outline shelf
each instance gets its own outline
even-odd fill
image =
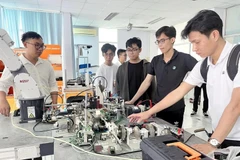
[[[52,64],[54,70],[62,70],[62,65],[60,64]]]
[[[60,45],[46,45],[46,48],[41,55],[40,58],[47,59],[48,59],[49,54],[52,54],[61,55],[61,49]]]

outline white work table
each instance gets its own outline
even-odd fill
[[[105,157],[94,155],[88,153],[84,153],[81,151],[77,151],[72,148],[72,146],[68,145],[56,140],[44,138],[37,138],[29,133],[14,127],[11,123],[11,118],[0,115],[0,160],[12,160],[18,159],[18,157],[28,156],[32,158],[38,155],[42,156],[42,160],[53,160],[51,159],[60,160],[92,160],[92,159],[96,160],[117,159],[114,155],[111,159],[111,157]],[[44,132],[33,132],[33,126],[37,123],[25,123],[19,124],[19,117],[13,117],[13,123],[20,127],[30,131],[34,133],[35,135],[40,136],[52,136],[52,131]],[[142,152],[135,152],[137,153],[132,153],[120,156],[123,157],[133,159],[142,159]],[[186,144],[190,145],[198,143],[203,143],[204,141],[197,137],[193,136]],[[42,124],[37,127],[37,130],[51,129],[53,127],[49,124]],[[189,138],[190,134],[188,132],[184,132],[184,138],[185,140]],[[167,123],[160,119],[153,119],[157,123]],[[5,155],[5,159],[4,158]]]

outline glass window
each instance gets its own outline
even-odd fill
[[[240,5],[236,6],[235,6],[227,9],[226,12],[226,30],[225,35],[229,35],[238,34],[240,33],[240,18],[239,20],[240,14]]]

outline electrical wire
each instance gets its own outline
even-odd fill
[[[115,154],[110,155],[114,157],[118,156],[125,155],[127,154],[140,152],[143,150],[136,150],[134,151],[126,152]],[[103,155],[108,155],[106,154],[98,153],[93,150],[96,154]]]
[[[76,146],[72,145],[73,150],[75,150],[77,152],[82,154],[86,154],[86,153],[80,150],[79,150],[76,148],[74,147]],[[89,152],[93,150],[93,146],[91,145],[89,145],[91,146],[86,149],[84,149],[85,151],[89,151]]]
[[[186,143],[194,136],[196,135],[194,134],[192,134],[183,142]]]
[[[42,122],[40,121],[38,122],[34,125],[33,130],[35,132],[48,132],[49,131],[58,130],[58,128],[56,128],[45,130],[36,130],[36,127]]]
[[[108,82],[107,79],[103,76],[98,76],[94,78],[92,82],[93,86],[95,81],[95,80],[99,78],[103,78],[106,82],[106,84],[105,88],[109,87],[108,86]]]
[[[150,99],[145,99],[147,100],[140,101],[138,102],[136,106],[137,106],[145,102],[149,102],[150,109],[151,108],[153,107],[152,100]]]
[[[78,93],[75,97],[77,97],[81,94],[89,90],[92,90],[94,88],[89,88],[87,89],[82,91]]]
[[[17,126],[13,123],[13,116],[11,116],[11,122],[12,126],[18,129],[26,132],[32,135],[33,137],[43,139],[51,139],[61,142],[65,143],[71,146],[73,146],[81,151],[82,151],[89,154],[101,157],[116,159],[127,160],[142,160],[140,159],[134,159],[121,157],[113,156],[115,157],[111,156],[98,154],[92,152],[86,151],[83,149],[79,147],[68,142],[61,139],[48,136],[38,136],[36,135],[32,132],[28,130],[21,127]]]
[[[46,101],[51,95],[52,94],[48,95],[45,99],[44,104],[46,104]],[[61,99],[63,104],[63,99],[62,95],[58,94],[57,94]]]

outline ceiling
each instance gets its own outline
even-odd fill
[[[73,25],[86,26],[104,28],[126,28],[129,22],[133,24],[133,26],[145,26],[151,30],[155,30],[159,28],[164,25],[173,25],[184,22],[188,20],[197,13],[200,9],[211,9],[215,7],[222,8],[226,8],[231,7],[235,5],[240,4],[240,0],[0,0],[0,5],[4,7],[11,8],[17,8],[27,10],[37,11],[56,12],[68,12],[72,14],[73,18]],[[109,21],[103,20],[112,12],[118,12],[119,14]],[[148,24],[149,22],[161,17],[164,19],[154,24]]]

